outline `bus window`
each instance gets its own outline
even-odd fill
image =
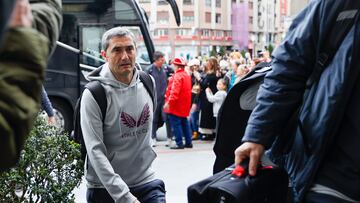
[[[81,50],[83,50],[83,52],[87,53],[97,58],[101,58],[101,41],[102,35],[105,31],[105,29],[106,28],[97,26],[98,27],[82,27],[81,34],[82,32]],[[93,58],[91,58],[83,54],[82,59],[82,63],[87,65],[94,66],[96,67],[101,65],[103,63],[102,62]]]
[[[129,4],[129,3],[133,4],[131,2],[127,2],[130,0],[115,0],[115,18],[118,19],[125,20],[123,19],[129,20],[133,20],[131,21],[138,20],[139,20],[139,16],[136,14],[136,10],[134,10],[133,6]]]
[[[136,58],[137,63],[142,64],[150,64],[150,58],[147,49],[145,45],[144,39],[142,35],[139,27],[133,26],[124,26],[126,27],[130,30],[135,34],[137,50],[137,60]]]

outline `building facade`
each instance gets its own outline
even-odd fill
[[[286,19],[289,14],[289,0],[232,0],[232,16],[233,20],[232,27],[233,29],[234,47],[238,47],[239,50],[249,50],[255,57],[257,53],[266,49],[270,46],[276,47],[284,37],[286,30]]]
[[[165,53],[168,59],[177,56],[181,56],[189,59],[201,55],[209,55],[212,49],[216,47],[216,51],[220,51],[220,48],[224,49],[229,48],[233,45],[231,25],[231,1],[219,0],[177,0],[177,2],[182,20],[181,26],[177,27],[173,14],[169,13],[168,4],[164,1],[139,0],[139,2],[146,12],[149,17],[150,29],[153,33],[153,37],[156,49]]]
[[[168,12],[168,6],[166,2],[162,0],[138,0],[141,5],[145,10],[149,17],[150,25],[155,43],[156,49],[164,52],[169,57],[182,56],[188,59],[200,55],[209,55],[210,51],[215,47],[217,52],[221,47],[226,49],[247,50],[255,56],[260,52],[266,50],[270,46],[274,47],[278,46],[284,37],[291,21],[291,15],[293,15],[303,8],[309,0],[177,0],[182,20],[181,24],[178,28],[172,13]]]

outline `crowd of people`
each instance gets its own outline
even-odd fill
[[[194,147],[191,143],[189,133],[192,140],[213,140],[215,137],[216,117],[221,106],[226,97],[228,91],[246,75],[250,71],[261,62],[269,63],[271,59],[268,51],[259,53],[259,58],[252,58],[248,52],[243,55],[237,51],[230,52],[222,56],[207,57],[196,57],[187,61],[183,58],[179,57],[169,60],[169,64],[165,64],[165,54],[157,50],[154,54],[154,63],[148,67],[145,71],[152,75],[156,83],[157,95],[157,106],[153,122],[152,145],[156,147],[156,132],[165,121],[168,141],[166,145],[172,149],[181,149]],[[174,84],[173,80],[177,71],[179,66],[183,75],[185,73],[190,77],[182,78],[182,80],[187,80],[187,83],[191,82],[190,88],[184,88],[180,82]],[[169,111],[169,106],[163,106],[170,101],[177,100],[179,95],[181,95],[181,101],[174,105],[175,111]],[[173,115],[183,117],[183,125],[173,119]],[[181,142],[183,136],[187,142],[184,146]],[[178,130],[178,126],[185,126],[182,130]],[[175,138],[176,144],[171,143]],[[182,113],[176,112],[181,109]]]

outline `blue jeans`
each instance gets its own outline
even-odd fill
[[[172,138],[174,137],[173,130],[170,123],[169,117],[168,115],[170,114],[164,113],[166,129],[167,134],[167,138],[173,139]]]
[[[199,124],[199,115],[200,111],[195,111],[191,113],[190,116],[190,124],[192,132],[198,132]]]
[[[142,203],[164,203],[166,202],[165,197],[165,186],[163,181],[157,179],[155,180],[140,186],[130,188],[130,192]],[[89,188],[88,187],[86,197],[87,195],[87,203],[114,203],[114,201],[105,188]]]
[[[182,139],[183,135],[185,138],[185,145],[191,145],[192,139],[190,131],[190,127],[189,122],[186,117],[180,117],[170,114],[168,114],[171,126],[172,126],[173,132],[175,136],[175,141],[177,145],[177,146],[181,147],[184,146]]]

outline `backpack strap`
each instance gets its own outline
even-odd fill
[[[107,102],[105,91],[103,87],[99,81],[92,81],[88,83],[87,83],[85,87],[86,88],[90,91],[97,103],[101,111],[102,115],[102,120],[103,124],[106,116]]]
[[[153,109],[155,112],[156,106],[155,93],[153,81],[150,75],[147,73],[143,71],[139,70],[139,76],[141,81],[144,85],[144,86],[150,95],[153,102]]]
[[[359,15],[360,1],[356,0],[347,0],[344,5],[344,6],[339,12],[337,16],[335,16],[333,21],[334,23],[331,27],[328,33],[329,33],[328,37],[325,39],[323,48],[321,47],[318,57],[317,56],[316,66],[306,84],[306,87],[309,88],[316,82],[319,80],[322,73],[331,61],[338,50],[342,42],[350,30],[353,26],[355,21]]]

